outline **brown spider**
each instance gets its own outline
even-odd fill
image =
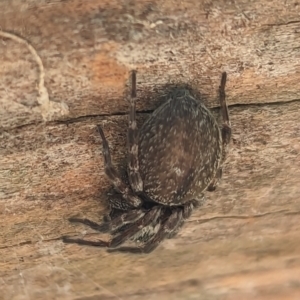
[[[101,225],[87,219],[70,218],[69,221],[85,224],[98,231],[112,233],[113,237],[111,241],[89,241],[81,239],[74,239],[67,236],[63,237],[64,243],[74,243],[94,246],[107,247],[111,250],[148,253],[155,249],[164,238],[172,238],[183,224],[185,220],[189,218],[194,208],[202,204],[204,197],[202,193],[206,190],[213,191],[222,175],[222,167],[227,155],[231,134],[231,130],[229,116],[225,98],[226,72],[222,74],[221,83],[219,89],[219,97],[223,122],[221,132],[215,119],[202,101],[198,101],[185,89],[178,89],[172,93],[169,99],[155,110],[138,132],[136,122],[136,71],[132,71],[132,89],[130,103],[128,135],[128,175],[130,188],[124,183],[112,163],[108,144],[100,125],[98,129],[103,143],[103,152],[106,174],[112,182],[117,193],[110,200],[111,211],[109,215],[105,217]],[[136,246],[121,246],[126,240],[133,240],[139,244]]]

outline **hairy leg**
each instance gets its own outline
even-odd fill
[[[128,176],[130,184],[134,192],[143,192],[143,183],[139,172],[138,149],[138,132],[136,120],[136,71],[132,71],[132,82],[131,80],[132,87],[131,96],[129,101],[130,105],[129,118],[129,122],[127,138],[128,156]]]
[[[149,253],[153,251],[160,243],[162,241],[166,238],[171,238],[175,236],[175,235],[184,223],[184,221],[188,219],[191,215],[192,211],[203,203],[203,198],[200,200],[192,200],[184,205],[183,207],[176,207],[172,208],[172,212],[166,219],[162,218],[160,220],[161,222],[160,226],[155,235],[140,247],[136,247],[124,246],[114,249],[109,251],[115,251],[135,253]]]
[[[132,224],[143,218],[146,212],[140,209],[137,209],[133,210],[126,212],[114,219],[110,222],[110,226],[112,233],[118,232],[119,229],[124,226]]]
[[[146,213],[140,209],[132,210],[128,212],[125,212],[109,222],[106,225],[110,231],[119,233],[110,241],[104,241],[100,240],[96,241],[91,241],[67,236],[61,237],[65,243],[74,243],[82,245],[88,245],[92,246],[114,248],[123,243],[139,232],[143,228],[150,225],[151,223],[156,221],[159,216],[161,212],[161,206],[156,206],[151,210]],[[86,219],[71,218],[72,222],[82,223],[89,226],[94,229],[98,230],[103,225],[98,225],[98,224]],[[132,224],[132,225],[127,227],[124,231],[118,232],[118,228]]]
[[[222,119],[223,123],[221,131],[222,139],[222,154],[220,166],[214,178],[207,189],[209,191],[213,191],[215,190],[218,183],[222,176],[222,171],[223,165],[226,160],[228,152],[229,145],[231,137],[231,127],[228,109],[226,101],[226,97],[225,88],[227,76],[226,72],[222,73],[221,83],[219,87],[219,98],[221,110]]]
[[[163,240],[173,233],[172,232],[182,224],[182,210],[173,210],[172,214],[161,224],[156,234],[149,240],[140,247],[129,246],[125,246],[110,250],[111,251],[116,251],[134,253],[149,253],[153,251],[160,243]]]
[[[119,207],[116,207],[122,209],[122,206],[133,207],[137,208],[141,206],[142,205],[142,201],[136,196],[132,193],[131,189],[125,185],[120,176],[117,172],[115,168],[112,163],[108,143],[103,132],[102,128],[98,125],[97,128],[102,139],[103,145],[103,153],[105,168],[105,172],[108,177],[112,182],[117,191],[119,191],[126,202],[126,203],[122,202],[118,203]]]
[[[226,72],[223,72],[221,82],[221,84],[219,88],[219,96],[221,109],[222,119],[223,117],[222,136],[222,147],[223,147],[222,151],[223,155],[221,164],[224,163],[227,157],[228,151],[228,146],[230,142],[231,136],[231,126],[228,109],[226,101],[226,97],[225,88],[227,76]]]
[[[90,227],[91,228],[98,231],[103,232],[107,232],[109,231],[109,227],[107,223],[103,223],[99,224],[90,220],[85,218],[83,219],[78,218],[74,217],[72,217],[67,220],[72,223],[80,223]]]
[[[156,206],[151,209],[151,210],[147,212],[143,218],[141,218],[131,226],[116,236],[111,240],[109,248],[114,248],[120,245],[138,233],[141,229],[146,227],[150,225],[151,223],[155,223],[161,214],[162,208],[161,206]]]
[[[102,240],[96,241],[92,241],[76,238],[71,238],[68,236],[63,236],[62,239],[64,243],[69,243],[82,245],[86,245],[100,247],[107,247],[109,246],[109,242],[103,241]]]

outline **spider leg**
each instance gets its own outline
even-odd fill
[[[192,200],[187,203],[182,207],[173,208],[170,216],[161,224],[156,234],[141,247],[128,247],[126,246],[113,249],[115,251],[135,253],[149,253],[153,251],[160,243],[160,242],[166,238],[171,238],[175,236],[175,235],[184,223],[184,221],[190,217],[193,210],[197,207],[202,204],[203,198],[200,200]]]
[[[122,227],[126,225],[131,224],[137,221],[143,217],[144,217],[145,213],[145,212],[139,209],[135,209],[137,210],[132,210],[124,213],[111,221],[110,224],[111,230],[113,233],[116,232]]]
[[[153,251],[160,243],[160,242],[166,238],[171,237],[173,236],[173,232],[177,230],[182,224],[183,222],[182,213],[182,209],[176,209],[173,210],[171,214],[163,224],[161,224],[159,229],[155,235],[142,246],[140,247],[134,247],[126,246],[115,249],[113,250],[122,252],[139,253],[149,253]]]
[[[214,178],[213,178],[208,187],[207,190],[208,191],[210,192],[215,191],[219,181],[221,179],[223,170],[223,169],[222,165],[217,171]]]
[[[160,242],[166,238],[170,238],[174,237],[186,219],[185,218],[190,216],[193,209],[193,203],[189,203],[185,205],[183,209],[175,209],[170,216],[165,222],[158,232],[156,236],[154,236],[154,238],[144,245],[145,246],[139,250],[144,253],[149,253],[151,252],[159,246]]]
[[[86,225],[92,228],[101,232],[115,231],[124,226],[132,223],[144,217],[145,213],[141,210],[132,210],[127,213],[123,213],[112,220],[102,224],[98,224],[94,222],[87,219],[82,219],[73,217],[69,218],[69,222],[80,223]],[[94,246],[103,247],[109,247],[112,242],[101,241],[103,240],[93,241],[85,240],[76,238],[72,238],[68,236],[62,237],[64,243],[77,243],[77,244]],[[149,218],[153,216],[150,214]]]
[[[144,217],[141,218],[136,222],[128,228],[116,236],[111,240],[109,248],[115,248],[138,233],[143,228],[150,225],[151,223],[155,223],[161,214],[162,208],[161,206],[156,206],[146,213]]]
[[[90,220],[85,218],[83,219],[72,217],[67,220],[72,223],[80,223],[86,225],[95,230],[102,232],[108,232],[110,228],[108,223],[105,223],[99,224]]]
[[[179,221],[177,225],[173,227],[171,225],[171,228],[173,228],[169,233],[167,237],[167,238],[171,238],[175,236],[178,232],[181,227],[184,223],[184,221],[188,219],[191,215],[195,208],[202,206],[205,201],[205,199],[204,195],[200,195],[199,199],[192,200],[184,204],[183,208],[180,209],[182,210],[178,212],[178,221]]]
[[[222,175],[222,171],[223,165],[226,160],[228,152],[228,147],[230,142],[231,136],[231,127],[228,109],[226,101],[226,97],[225,88],[227,76],[226,72],[222,73],[221,83],[219,87],[219,98],[223,123],[221,131],[222,139],[222,155],[219,169],[218,169],[216,174],[214,178],[207,189],[209,191],[213,191],[215,190],[219,180],[221,179]]]
[[[96,241],[91,241],[82,239],[72,238],[68,237],[70,236],[63,236],[62,239],[64,243],[70,243],[82,245],[96,246],[99,247],[107,247],[109,246],[109,242],[103,241],[102,240]]]
[[[221,83],[219,89],[219,99],[221,108],[221,112],[223,120],[222,133],[222,147],[223,147],[222,151],[223,155],[221,164],[224,163],[227,157],[228,150],[228,146],[230,142],[231,136],[231,126],[228,109],[226,101],[226,97],[225,88],[227,76],[226,72],[222,73]]]
[[[133,191],[138,192],[143,192],[143,182],[140,175],[139,171],[138,150],[138,133],[136,119],[136,71],[132,71],[132,83],[131,81],[132,86],[131,97],[129,103],[130,103],[129,118],[129,123],[127,136],[128,158],[128,175],[129,181]]]
[[[91,241],[64,236],[62,240],[66,243],[77,243],[75,244],[103,247],[108,247],[109,252],[120,251],[120,252],[141,253],[151,253],[160,243],[160,242],[166,238],[171,238],[176,234],[183,224],[185,220],[189,218],[194,208],[202,204],[203,200],[191,200],[182,207],[178,207],[172,208],[171,214],[169,213],[167,217],[164,217],[165,209],[161,206],[155,206],[149,212],[144,212],[141,210],[133,210],[122,214],[111,221],[110,228],[114,231],[127,224],[133,224],[117,235],[112,240],[108,242],[100,240],[96,241]],[[139,234],[146,226],[153,226],[154,235],[149,239],[140,247],[133,247],[129,246],[117,247],[127,240]],[[86,219],[70,218],[75,222],[79,222],[88,225],[93,225],[102,226]]]
[[[128,207],[128,203],[131,207],[140,207],[142,203],[142,202],[138,197],[133,194],[129,187],[127,187],[121,179],[115,168],[112,163],[108,143],[103,132],[102,128],[98,125],[97,128],[102,139],[103,145],[103,155],[105,163],[105,172],[108,177],[112,182],[114,186],[122,195],[122,196],[126,201],[121,202],[120,200],[115,202],[118,207],[115,208],[125,209],[123,207]]]
[[[205,201],[205,198],[203,194],[202,193],[199,197],[199,199],[194,199],[186,203],[183,207],[183,219],[186,220],[190,217],[195,208],[202,206]]]
[[[111,208],[123,211],[125,211],[129,210],[133,208],[132,204],[126,200],[129,197],[125,198],[124,194],[119,194],[115,193],[113,196],[108,199],[109,204]],[[126,188],[130,194],[129,194],[131,198],[132,196],[136,198],[140,201],[141,201],[140,199],[133,195],[132,191],[128,188],[126,186]]]

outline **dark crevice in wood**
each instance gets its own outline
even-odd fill
[[[250,108],[254,107],[258,107],[275,106],[282,106],[292,104],[290,103],[300,102],[300,99],[291,99],[293,100],[283,101],[279,101],[260,103],[236,103],[232,105],[229,104],[228,106],[229,108],[242,107],[250,107]],[[214,107],[210,109],[214,109],[219,107]]]
[[[261,218],[265,216],[280,214],[287,215],[295,215],[300,214],[300,211],[290,212],[292,211],[284,210],[280,210],[278,211],[268,212],[260,214],[254,215],[245,215],[247,216],[237,215],[219,216],[214,217],[206,219],[202,219],[187,221],[187,223],[206,223],[213,220],[220,219],[246,219]]]
[[[300,23],[300,20],[293,20],[295,21],[291,21],[284,23],[279,23],[275,24],[277,23],[272,24],[274,23],[269,24],[265,24],[262,26],[271,26],[269,27],[274,26],[285,26],[293,24],[297,24]]]
[[[51,125],[49,126],[64,124],[66,125],[76,123],[90,119],[97,118],[115,117],[120,116],[127,116],[129,112],[115,112],[111,114],[88,115],[75,117],[70,119],[64,120],[57,120],[46,122],[45,126]],[[300,102],[300,99],[293,99],[288,101],[273,102],[263,103],[237,103],[230,105],[228,105],[229,109],[237,107],[253,108],[255,107],[278,106],[288,105],[295,102]],[[0,132],[9,132],[18,129],[20,129],[35,125],[43,124],[43,122],[31,122],[33,123],[28,123],[6,129],[7,128],[0,128]],[[141,110],[136,112],[138,114],[149,114],[153,112],[153,110]],[[210,110],[215,110],[219,109],[219,107],[211,107]]]

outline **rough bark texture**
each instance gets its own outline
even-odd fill
[[[26,39],[38,53],[44,66],[45,84],[50,98],[37,95],[40,74],[36,59],[25,44],[0,34],[0,145],[0,299],[142,299],[281,299],[300,299],[300,293],[300,89],[300,4],[295,1],[240,0],[234,1],[115,1],[4,0],[0,2],[0,29]],[[68,224],[67,217],[77,215],[100,221],[105,209],[106,194],[110,185],[104,174],[100,140],[95,129],[96,124],[102,125],[110,145],[115,163],[122,168],[126,154],[127,103],[124,99],[129,71],[134,68],[138,69],[138,115],[139,125],[162,102],[166,93],[172,86],[186,84],[199,93],[210,108],[218,107],[217,90],[222,70],[228,72],[227,92],[233,132],[233,143],[222,181],[216,192],[208,193],[205,205],[195,213],[176,238],[166,241],[151,255],[108,254],[104,249],[62,244],[60,235],[73,235],[85,233],[86,227]],[[87,234],[97,237],[90,229]]]

